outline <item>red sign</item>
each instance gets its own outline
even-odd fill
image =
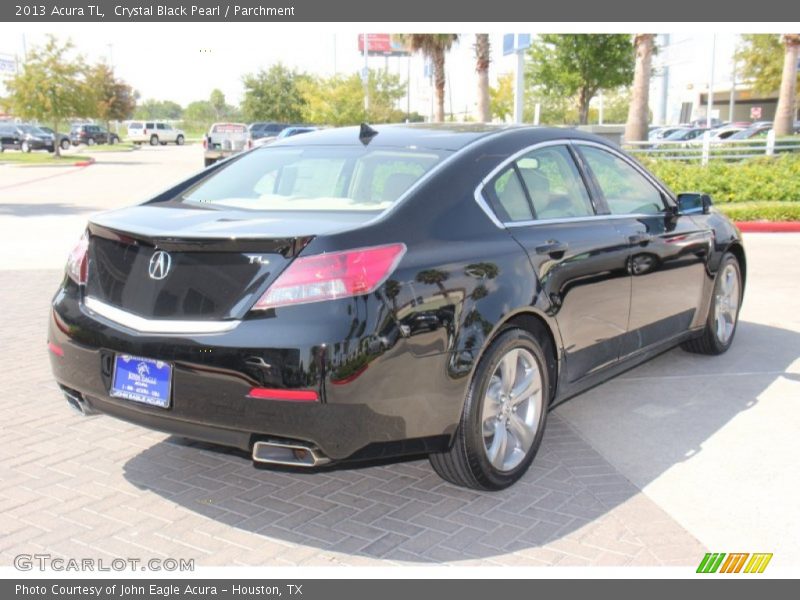
[[[409,54],[403,43],[390,34],[367,34],[368,46],[367,50],[369,55],[394,56],[405,56]],[[358,39],[358,51],[363,54],[364,48],[364,34],[359,34]]]
[[[760,106],[753,106],[750,110],[750,118],[753,120],[760,120],[762,117],[762,107]]]

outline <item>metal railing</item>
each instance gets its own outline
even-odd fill
[[[635,156],[652,158],[662,160],[675,160],[689,162],[699,162],[705,166],[712,160],[736,161],[788,152],[800,152],[800,135],[776,139],[774,130],[770,130],[765,138],[740,140],[712,140],[708,131],[703,137],[688,141],[659,140],[623,143],[623,148]]]

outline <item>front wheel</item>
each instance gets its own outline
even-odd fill
[[[185,141],[184,137],[183,135],[179,135],[176,139],[176,144],[179,146],[183,145]]]
[[[711,305],[705,326],[700,336],[682,343],[682,348],[690,352],[711,355],[718,355],[727,351],[731,346],[736,330],[743,291],[741,273],[739,262],[733,254],[727,252],[722,259],[715,280]]]
[[[546,360],[547,342],[522,329],[514,328],[505,331],[494,340],[479,363],[469,388],[460,424],[451,448],[445,452],[430,455],[430,461],[435,471],[444,479],[457,485],[484,490],[499,490],[510,486],[522,477],[534,459],[542,440],[546,421],[548,400],[550,396],[550,381]]]
[[[70,147],[70,141],[67,139],[62,139],[61,143],[60,141],[60,146],[62,150],[68,150]]]
[[[28,153],[30,153],[32,149],[30,145],[27,141],[23,141],[20,148],[21,152]]]
[[[94,146],[96,142],[95,139],[90,137],[90,138],[87,139],[87,145],[90,146]]]

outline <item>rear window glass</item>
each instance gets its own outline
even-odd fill
[[[255,210],[377,211],[386,209],[427,172],[448,154],[441,151],[343,147],[327,146],[323,147],[268,147],[251,152],[211,175],[184,194],[181,199],[189,203],[199,203]]]

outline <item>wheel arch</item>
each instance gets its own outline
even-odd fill
[[[747,268],[746,256],[742,245],[739,241],[734,241],[726,248],[726,252],[729,252],[735,256],[739,264],[742,277],[742,288],[746,284]]]

